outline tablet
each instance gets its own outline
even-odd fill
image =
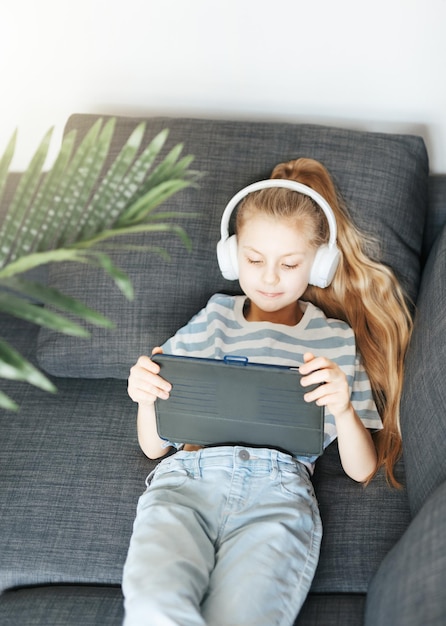
[[[227,357],[223,360],[157,354],[152,356],[152,360],[160,365],[160,375],[172,384],[169,400],[156,399],[155,407],[158,435],[172,442],[191,443],[205,446],[214,445],[242,445],[275,448],[295,455],[306,456],[320,455],[323,450],[324,426],[324,409],[313,403],[304,402],[303,396],[311,387],[301,387],[298,368],[254,363],[243,357]]]

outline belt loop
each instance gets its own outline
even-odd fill
[[[278,451],[274,449],[272,449],[270,459],[271,457],[271,468],[272,476],[275,477],[278,475],[279,471],[278,455]]]
[[[194,463],[194,471],[195,477],[197,477],[201,478],[201,465],[202,449],[200,449],[195,452]]]

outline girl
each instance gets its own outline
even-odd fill
[[[302,386],[319,385],[304,398],[325,407],[325,447],[337,437],[342,468],[354,480],[367,483],[382,465],[390,482],[397,484],[392,470],[401,450],[398,417],[403,361],[411,330],[411,320],[401,288],[389,269],[371,260],[364,250],[368,243],[352,224],[327,170],[315,160],[300,159],[275,167],[271,178],[293,180],[306,186],[308,193],[277,186],[248,193],[237,210],[234,260],[243,296],[214,295],[205,308],[161,347],[152,351],[220,359],[228,354],[248,356],[251,361],[299,366]],[[131,370],[128,386],[129,395],[138,405],[138,438],[143,451],[151,458],[162,457],[176,448],[180,448],[157,466],[139,503],[123,579],[127,625],[216,625],[265,626],[293,624],[309,590],[317,564],[322,531],[318,509],[310,478],[316,458],[293,456],[271,448],[248,448],[236,445],[203,448],[188,444],[183,446],[164,441],[157,434],[154,413],[154,400],[169,398],[170,383],[160,378],[158,365],[143,355]],[[310,193],[316,191],[333,210],[338,232],[339,263],[331,283],[325,288],[310,284],[315,261],[321,248],[330,241],[330,226],[326,212]],[[373,440],[370,430],[378,431]]]

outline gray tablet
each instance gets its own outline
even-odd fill
[[[161,368],[160,375],[172,384],[169,400],[156,400],[155,407],[158,432],[161,437],[173,442],[192,443],[203,445],[224,445],[239,444],[275,448],[296,455],[312,456],[321,454],[323,450],[324,424],[324,408],[304,401],[303,396],[309,389],[301,386],[299,373],[296,367],[290,367],[251,363],[245,358],[227,357],[223,360],[156,354],[151,357]]]

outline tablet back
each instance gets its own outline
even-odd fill
[[[157,400],[155,406],[158,432],[160,436],[173,442],[192,443],[203,445],[239,444],[277,448],[296,455],[319,455],[323,452],[324,418],[323,408],[304,401],[302,396],[310,389],[300,386],[300,375],[296,368],[252,363],[236,357],[219,360],[158,354],[151,358],[161,366],[161,376],[173,384],[169,400]]]

